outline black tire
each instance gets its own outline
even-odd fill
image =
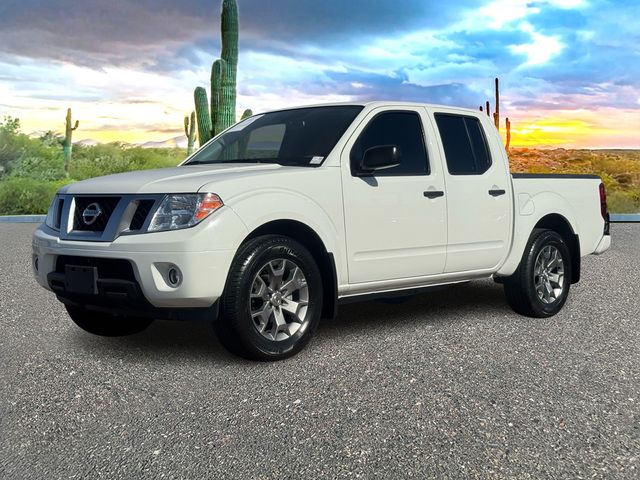
[[[545,229],[534,229],[524,251],[519,267],[514,274],[504,280],[504,289],[509,305],[518,313],[529,317],[542,318],[553,316],[561,310],[569,293],[572,275],[571,268],[571,256],[570,251],[563,239],[556,231]],[[562,266],[564,271],[561,292],[551,303],[540,298],[535,282],[541,277],[535,273],[536,262],[538,257],[547,246],[557,251],[562,259]]]
[[[109,337],[133,335],[146,329],[153,321],[153,319],[120,315],[116,315],[88,310],[82,307],[78,306],[65,305],[68,313],[74,323],[87,332],[96,335]]]
[[[252,239],[240,247],[231,265],[220,307],[220,315],[213,324],[215,332],[223,345],[231,352],[251,360],[269,361],[285,359],[299,352],[310,340],[319,322],[322,310],[323,288],[320,271],[313,257],[306,248],[296,241],[287,237],[276,235],[266,235]],[[251,314],[252,303],[251,292],[259,273],[263,272],[272,261],[277,263],[280,259],[299,267],[306,280],[303,284],[307,286],[308,302],[305,311],[304,322],[299,323],[299,329],[287,338],[274,340],[265,337],[266,333],[260,333],[259,328]],[[275,333],[279,335],[289,335],[289,333]],[[259,300],[263,302],[270,305],[269,301]],[[275,311],[278,307],[268,307]],[[272,329],[262,327],[267,332]]]

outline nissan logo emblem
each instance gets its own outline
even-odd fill
[[[82,214],[83,221],[87,226],[91,225],[96,222],[98,218],[102,213],[102,209],[98,203],[95,202],[88,205],[84,210]]]

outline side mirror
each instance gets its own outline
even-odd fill
[[[386,169],[398,166],[400,164],[401,152],[398,146],[392,145],[374,146],[366,150],[360,163],[360,175],[366,175],[378,170]]]

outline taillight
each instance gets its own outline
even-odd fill
[[[601,211],[601,215],[605,222],[604,230],[604,234],[607,235],[609,234],[609,215],[605,187],[603,183],[600,183],[599,188],[600,203]]]
[[[602,217],[606,220],[607,218],[608,209],[606,196],[606,192],[605,187],[603,183],[600,183],[599,188],[599,189],[601,212]]]

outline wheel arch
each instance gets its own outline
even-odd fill
[[[544,216],[537,222],[533,229],[543,228],[555,231],[563,238],[569,249],[571,256],[571,283],[576,283],[580,280],[581,262],[580,244],[578,235],[575,232],[569,221],[563,216],[557,213],[553,213]]]
[[[304,223],[297,220],[287,219],[280,219],[267,222],[253,229],[243,240],[241,244],[259,236],[272,234],[285,236],[294,239],[308,249],[316,261],[321,274],[323,285],[323,299],[322,318],[335,318],[337,311],[337,289],[338,285],[337,274],[334,256],[326,247],[322,239],[315,230]]]
[[[568,246],[572,259],[572,274],[571,283],[576,283],[580,280],[581,264],[581,254],[580,239],[575,225],[568,218],[573,218],[570,211],[564,211],[561,205],[556,205],[554,210],[549,209],[536,218],[522,215],[516,217],[515,233],[514,240],[509,255],[504,263],[495,274],[494,278],[498,281],[515,273],[521,262],[524,250],[535,228],[546,228],[555,231],[560,235]]]

